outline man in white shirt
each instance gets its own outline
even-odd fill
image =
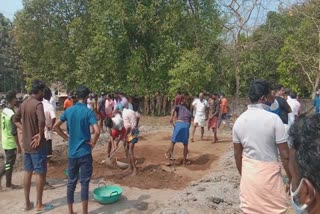
[[[49,101],[52,96],[51,90],[47,87],[44,90],[44,97],[42,102],[45,116],[45,126],[44,133],[46,141],[47,151],[47,158],[49,158],[53,156],[52,141],[52,130],[54,123],[55,125],[56,118],[56,114],[54,108],[54,107]],[[46,182],[44,188],[47,189],[54,189],[53,185],[52,187],[48,182]]]
[[[292,92],[290,96],[294,102],[295,104],[295,110],[296,108],[295,117],[295,121],[297,121],[300,116],[302,108],[301,110],[301,104],[297,99],[297,94],[294,92]]]
[[[90,94],[88,99],[87,100],[87,107],[92,110],[93,110],[93,107],[92,102],[93,98],[92,94]]]
[[[47,149],[48,147],[47,154],[48,157],[52,157],[52,130],[54,123],[55,125],[56,118],[56,114],[54,108],[54,107],[49,101],[52,95],[51,91],[49,88],[45,88],[44,94],[44,98],[42,102],[43,104],[44,111],[45,117],[45,123],[46,123],[44,132],[47,143]]]
[[[50,101],[49,101],[52,105],[54,109],[55,112],[56,110],[56,99],[54,95],[52,97],[51,95]]]
[[[110,137],[110,140],[108,141],[107,148],[107,157],[110,158],[111,151],[116,149],[118,146],[120,141],[125,141],[126,130],[124,127],[124,123],[120,113],[116,113],[114,117],[110,118],[108,116],[105,120],[105,124],[108,129]]]
[[[290,95],[290,91],[289,89],[285,89],[285,95],[287,102],[290,107],[292,111],[289,113],[288,114],[288,129],[293,125],[296,119],[296,117],[298,114],[299,110],[299,106],[297,104],[296,100],[292,99],[292,97]]]
[[[193,107],[196,111],[194,120],[194,124],[193,128],[191,141],[194,142],[194,137],[196,129],[198,126],[201,127],[201,140],[203,140],[204,130],[205,123],[207,116],[209,105],[207,101],[207,100],[204,99],[204,94],[202,93],[199,94],[199,99],[194,100],[192,104]]]
[[[270,86],[265,80],[255,80],[251,82],[249,90],[249,97],[252,104],[248,106],[248,110],[241,114],[236,121],[233,128],[233,133],[234,155],[237,168],[241,177],[240,186],[240,208],[243,213],[259,213],[263,214],[276,213],[285,213],[288,208],[286,191],[281,172],[281,166],[279,159],[278,151],[279,151],[282,165],[286,172],[290,182],[291,178],[289,170],[289,150],[287,142],[288,138],[284,125],[278,116],[268,111],[269,106],[265,105],[267,102],[267,98],[270,94]]]

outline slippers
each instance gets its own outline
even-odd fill
[[[28,208],[23,208],[22,211],[26,212],[32,210],[34,207],[34,203],[32,202],[30,202],[30,207]]]
[[[36,210],[36,212],[37,214],[49,211],[53,209],[55,207],[51,204],[44,204],[43,208],[39,209],[38,207]]]

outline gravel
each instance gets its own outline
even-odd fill
[[[240,177],[235,166],[232,149],[230,149],[220,160],[218,169],[208,175],[197,181],[192,182],[188,187],[171,200],[166,202],[165,207],[153,213],[161,214],[168,213],[193,213],[193,210],[197,210],[197,213],[240,213],[239,204],[239,187]]]

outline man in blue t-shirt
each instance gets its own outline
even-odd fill
[[[69,213],[73,213],[74,193],[78,179],[80,178],[81,187],[82,213],[87,214],[88,210],[89,183],[91,178],[93,169],[92,162],[93,162],[91,153],[99,137],[100,132],[94,112],[86,106],[86,100],[88,99],[90,92],[86,86],[78,86],[77,93],[78,103],[65,111],[61,116],[59,121],[55,124],[54,128],[59,135],[65,140],[69,142],[68,151],[68,175],[67,198]],[[62,131],[61,126],[66,121],[69,129],[69,137]],[[90,130],[90,126],[93,126],[94,131],[93,138],[91,138]]]
[[[317,90],[316,95],[313,105],[315,109],[316,114],[317,113],[320,113],[320,91],[318,91]]]

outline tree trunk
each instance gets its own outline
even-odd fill
[[[240,83],[239,60],[241,52],[240,51],[240,46],[241,48],[240,41],[240,35],[241,31],[240,30],[237,32],[236,39],[234,46],[235,46],[234,49],[234,72],[236,84],[235,102],[235,109],[237,113],[241,113],[239,112],[238,111],[239,104],[240,90]]]

